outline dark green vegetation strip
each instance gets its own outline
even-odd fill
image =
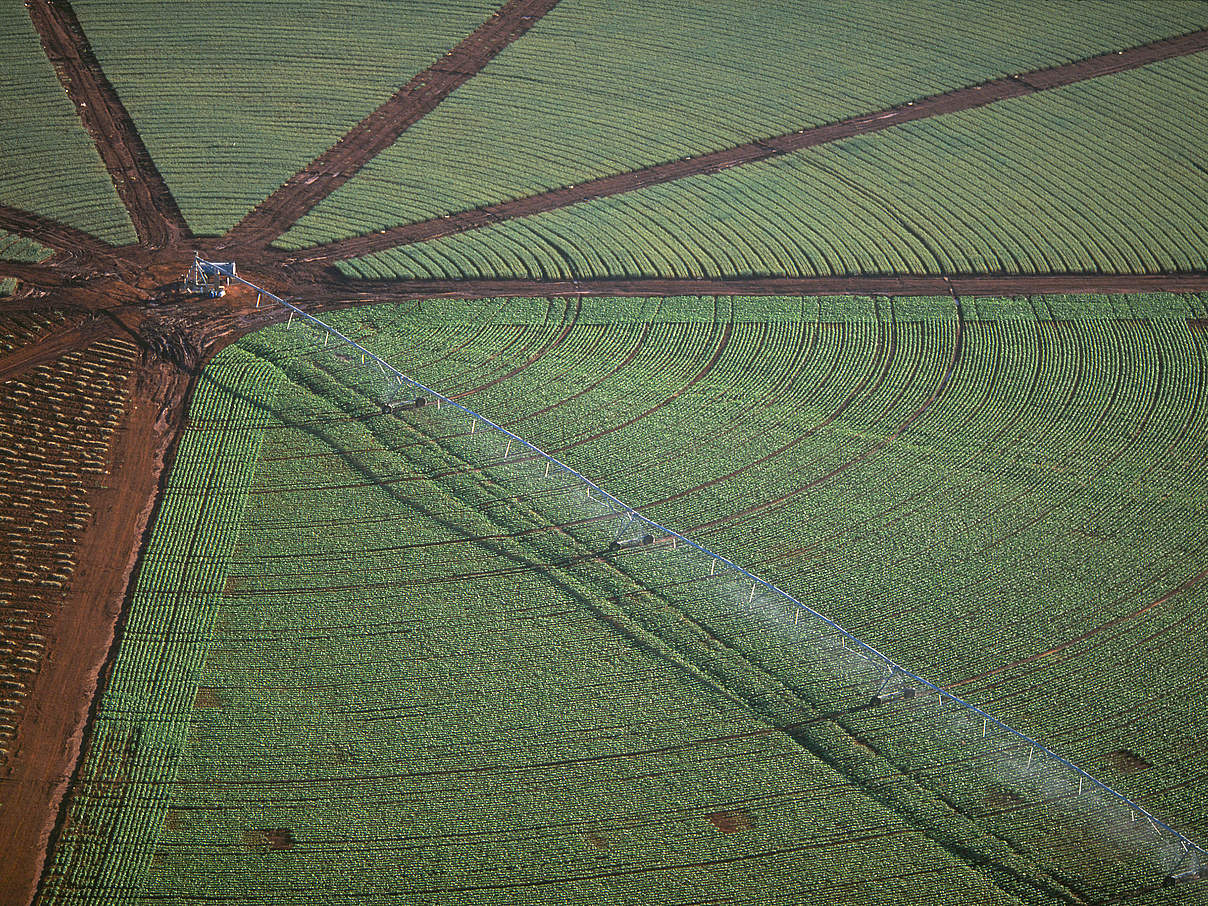
[[[575,0],[558,6],[530,31],[289,232],[281,244],[297,248],[463,210],[836,121],[990,79],[1080,59],[1208,26],[1208,5],[1199,3],[987,4],[845,2],[673,2],[650,7],[599,0]],[[1041,133],[1032,139],[1046,150],[1052,143]]]
[[[138,127],[140,135],[195,233],[222,234],[291,175],[332,145],[342,134],[481,23],[497,4],[486,0],[433,0],[401,6],[363,0],[318,0],[309,3],[224,1],[199,7],[192,2],[150,0],[82,1],[72,4],[100,63]]]
[[[769,637],[750,634],[730,612],[680,612],[673,588],[627,595],[643,568],[634,561],[576,560],[565,536],[545,530],[567,503],[520,510],[458,453],[467,442],[421,414],[390,415],[340,378],[347,363],[280,328],[246,339],[240,348],[280,363],[289,377],[266,409],[228,402],[230,430],[266,425],[237,547],[219,558],[184,559],[192,529],[161,522],[155,539],[174,555],[143,581],[206,564],[226,578],[208,624],[170,634],[195,660],[167,670],[154,715],[128,714],[121,735],[92,743],[69,813],[129,822],[66,837],[44,899],[103,899],[90,881],[102,861],[127,881],[131,900],[228,896],[277,902],[347,899],[596,902],[630,896],[669,902],[728,897],[756,901],[1038,901],[1066,890],[1102,898],[1112,866],[1077,846],[1069,874],[1053,879],[1049,857],[1079,840],[1012,840],[1008,804],[949,781],[958,764],[898,762],[893,712],[820,716],[827,691]],[[426,304],[343,313],[339,325],[407,370],[551,450],[653,516],[778,581],[916,669],[960,689],[1157,809],[1184,830],[1204,837],[1206,751],[1189,716],[1200,712],[1206,546],[1204,304],[1201,298],[984,300],[956,309],[951,300],[651,300]],[[143,742],[165,732],[184,750],[160,786],[124,782]],[[163,639],[169,614],[146,599],[140,617]],[[101,711],[123,700],[118,670]],[[182,453],[177,471],[205,461]]]
[[[118,246],[135,240],[134,231],[100,159],[62,89],[51,63],[46,59],[23,3],[6,3],[0,11],[0,97],[4,97],[0,141],[0,204],[37,213],[85,231]]]
[[[1208,142],[1208,123],[1196,113],[1208,105],[1208,55],[1196,54],[982,108],[908,124],[873,135],[849,139],[715,175],[696,176],[383,253],[340,266],[349,274],[366,277],[555,279],[629,277],[823,276],[868,274],[1039,273],[1145,273],[1208,270],[1208,232],[1203,215],[1208,195],[1195,149]]]

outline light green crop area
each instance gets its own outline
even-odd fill
[[[73,5],[103,69],[129,111],[151,155],[195,233],[222,234],[292,174],[321,153],[372,110],[480,25],[496,6],[485,0],[427,0],[403,5],[363,0],[314,0],[310,2],[186,2],[82,0]]]
[[[1199,271],[1208,268],[1208,187],[1196,149],[1208,142],[1208,122],[1197,113],[1208,106],[1208,59],[1201,53],[981,108],[905,125],[713,175],[692,177],[383,253],[341,265],[350,275],[418,278],[513,277],[561,279],[603,277],[716,277],[758,275],[819,276],[894,273],[898,274]]]
[[[319,206],[282,239],[292,249],[419,220],[834,121],[1001,76],[1059,64],[1208,26],[1208,5],[1200,3],[1056,3],[844,2],[719,2],[704,0],[650,5],[576,0],[559,4],[530,31]]]
[[[542,484],[540,468],[515,485],[500,442],[434,406],[384,411],[385,379],[295,325],[250,336],[218,358],[201,387],[83,768],[41,902],[193,901],[219,896],[287,902],[558,902],[734,900],[752,902],[1046,902],[1067,883],[1097,899],[1146,885],[1166,853],[1119,857],[1113,828],[1049,823],[1044,837],[1027,837],[1006,779],[963,774],[962,748],[907,750],[929,711],[864,707],[873,689],[854,688],[741,599],[686,596],[679,551],[606,553],[588,501]],[[413,375],[545,448],[651,516],[774,580],[921,673],[959,689],[1196,834],[1208,830],[1199,778],[1207,757],[1185,717],[1208,704],[1189,678],[1201,670],[1208,546],[1204,302],[1194,296],[1035,301],[709,299],[453,302],[359,309],[333,316],[339,326]]]
[[[135,234],[110,178],[45,54],[23,4],[8,3],[0,11],[0,98],[0,161],[0,204],[26,210],[92,233],[106,242],[119,245],[135,241]]]

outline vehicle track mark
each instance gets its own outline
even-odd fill
[[[421,72],[354,127],[324,153],[288,179],[228,232],[219,247],[267,246],[315,206],[356,174],[363,166],[396,141],[411,126],[441,103],[450,93],[475,75],[506,47],[527,32],[556,4],[557,0],[509,0],[484,23],[431,66]]]
[[[709,153],[656,164],[473,209],[327,243],[293,253],[293,261],[330,263],[481,228],[490,224],[528,216],[697,175],[715,173],[859,135],[870,134],[905,123],[979,107],[1131,69],[1208,49],[1208,29],[1102,54],[1066,64],[994,79],[817,127],[764,138]]]

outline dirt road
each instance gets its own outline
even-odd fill
[[[495,204],[341,240],[293,253],[293,260],[310,263],[329,263],[485,227],[493,223],[529,216],[594,199],[603,198],[700,174],[710,174],[854,136],[868,134],[914,121],[970,109],[1142,66],[1157,61],[1202,51],[1208,47],[1208,29],[1051,68],[988,81],[831,124],[761,139],[707,154],[645,167]]]

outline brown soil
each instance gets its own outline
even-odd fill
[[[725,834],[737,833],[751,829],[755,825],[752,816],[744,810],[731,810],[707,814],[705,818],[721,832]]]
[[[1208,49],[1208,29],[1119,51],[1114,51],[1064,65],[989,81],[831,124],[750,142],[707,154],[659,164],[441,217],[341,240],[293,253],[294,261],[329,263],[484,227],[489,224],[527,216],[699,174],[709,174],[858,135],[876,132],[904,123],[978,107],[1192,53]]]
[[[141,243],[151,247],[165,247],[189,236],[190,232],[175,201],[146,148],[130,116],[103,72],[77,19],[67,3],[52,3],[47,0],[30,0],[27,5],[31,19],[41,38],[45,53],[54,66],[86,129],[93,139],[121,200],[127,209]]]
[[[1153,767],[1148,761],[1130,750],[1120,749],[1108,753],[1105,758],[1108,764],[1116,771],[1122,774],[1132,775]]]
[[[451,92],[478,73],[496,55],[532,27],[556,4],[557,0],[509,0],[484,23],[429,68],[419,74],[343,136],[335,145],[292,177],[234,227],[225,238],[220,247],[243,249],[248,246],[266,246],[361,169],[366,163],[397,140],[413,124],[443,101]]]
[[[246,830],[243,836],[244,843],[251,848],[277,851],[290,850],[296,845],[296,841],[290,829],[286,828],[253,828]]]
[[[202,686],[198,688],[195,696],[194,707],[197,709],[212,709],[221,708],[224,702],[215,688]]]
[[[5,277],[15,278],[20,282],[42,286],[59,286],[67,279],[61,270],[36,264],[0,260],[0,278]]]

